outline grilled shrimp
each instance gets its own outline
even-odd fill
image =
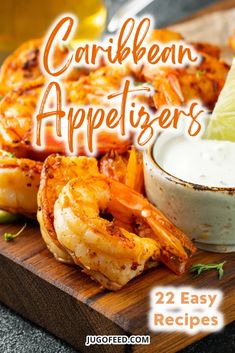
[[[54,227],[54,206],[55,202],[66,183],[73,178],[78,177],[93,175],[98,173],[97,161],[93,158],[81,157],[65,157],[57,155],[50,155],[44,163],[41,175],[40,186],[38,194],[38,209],[37,216],[41,231],[42,236],[48,248],[59,261],[70,263],[74,263],[71,257],[61,244],[58,242]]]
[[[156,67],[151,67],[147,65],[144,65],[132,71],[139,82],[148,82],[152,84],[155,90],[155,94],[152,96],[152,100],[149,104],[157,109],[165,105],[183,105],[193,99],[200,99],[204,105],[211,109],[213,109],[222,88],[225,82],[226,77],[229,70],[229,65],[219,59],[220,55],[220,48],[217,46],[201,42],[193,42],[191,44],[200,55],[201,59],[200,63],[196,66],[189,66],[181,68],[159,67],[157,64]],[[153,31],[152,40],[157,40],[161,42],[167,42],[180,40],[184,39],[176,32],[165,29],[159,30]]]
[[[114,290],[121,287],[151,264],[160,261],[164,263],[177,274],[183,274],[189,264],[190,257],[196,250],[190,240],[141,195],[122,183],[98,174],[83,180],[77,178],[70,180],[62,190],[54,206],[54,226],[58,241],[70,254],[76,263],[84,268],[85,272],[98,281],[105,287]],[[107,220],[113,217],[112,221]]]
[[[43,81],[38,80],[32,83],[29,82],[18,88],[9,92],[0,102],[0,145],[2,149],[12,152],[18,157],[24,157],[37,160],[44,160],[49,154],[58,152],[65,153],[65,147],[64,143],[56,141],[53,134],[53,129],[50,125],[46,127],[46,146],[44,151],[39,151],[35,150],[32,144],[33,138],[33,117],[35,113],[39,97],[43,87]],[[66,92],[67,104],[101,104],[104,97],[110,90],[118,88],[127,70],[121,69],[101,68],[87,77],[83,78],[76,82],[68,82],[64,85]],[[106,154],[111,148],[122,153],[129,149],[130,144],[130,140],[120,140],[115,133],[100,132],[97,137],[97,146],[98,154]],[[85,154],[84,144],[80,140],[78,154]]]
[[[40,180],[40,175],[42,167],[42,163],[33,161],[28,159],[18,159],[8,153],[1,151],[0,154],[0,209],[2,209],[12,213],[19,213],[33,218],[37,211],[37,196]]]
[[[158,69],[157,71],[145,72],[145,79],[151,82],[156,92],[153,96],[154,106],[158,108],[164,105],[183,105],[193,99],[200,99],[204,105],[213,110],[213,108],[223,87],[229,69],[229,65],[215,58],[206,54],[203,54],[203,58],[200,64],[196,67],[191,67],[179,69],[165,68]]]
[[[191,44],[196,50],[196,51],[200,53],[209,55],[217,59],[221,58],[220,57],[221,52],[221,48],[218,46],[210,43],[204,42],[192,42]]]
[[[121,224],[126,227],[126,228],[135,232],[142,237],[148,237],[157,241],[160,246],[161,252],[161,261],[174,272],[178,274],[183,274],[189,264],[189,260],[191,256],[196,250],[193,244],[183,232],[176,227],[158,210],[145,198],[141,194],[114,180],[109,182],[112,194],[115,195],[109,203],[108,210],[114,217],[116,224]]]
[[[32,82],[36,80],[42,81],[44,78],[41,68],[40,63],[41,48],[43,43],[43,39],[34,39],[24,43],[17,49],[6,59],[2,65],[0,72],[0,84],[3,84],[10,89],[18,87],[25,83]],[[53,57],[53,63],[54,67],[61,65],[66,58],[68,54],[69,50],[66,46],[56,46],[55,51]],[[90,72],[85,68],[75,68],[66,76],[65,80],[78,80],[81,76],[86,75]]]
[[[0,84],[2,84],[9,88],[16,88],[30,81],[40,80],[40,81],[44,79],[40,64],[40,58],[43,38],[30,40],[24,43],[11,54],[3,63],[0,72]],[[70,49],[65,46],[56,46],[54,55],[53,56],[53,65],[56,67],[62,64],[62,63],[66,58]],[[156,41],[158,37],[163,41],[181,39],[181,35],[175,32],[168,30],[157,30],[153,32],[153,37]],[[81,77],[89,74],[90,70],[84,67],[84,68],[79,67],[72,69],[65,79],[69,81],[76,81]],[[102,62],[100,64],[102,67]]]
[[[55,204],[54,211],[54,225],[58,240],[67,250],[71,255],[75,263],[82,267],[87,274],[107,288],[111,290],[118,290],[133,278],[140,274],[147,268],[157,265],[160,257],[160,251],[158,241],[148,238],[143,238],[120,227],[100,216],[101,212],[109,211],[109,205],[116,196],[112,188],[112,180],[101,176],[97,176],[82,180],[79,178],[73,179],[64,187]],[[117,185],[122,188],[123,184],[117,182]]]
[[[133,147],[132,146],[131,150],[123,154],[120,154],[112,150],[102,157],[99,163],[99,168],[100,172],[108,177],[112,178],[125,184],[131,188],[143,194],[144,190],[143,163],[142,153]]]
[[[39,82],[33,84],[29,83],[15,90],[10,91],[0,102],[0,144],[1,148],[12,153],[18,157],[29,157],[33,159],[37,159],[32,153],[31,139],[33,126],[33,116],[42,87],[42,82],[38,83]]]
[[[39,59],[40,49],[42,42],[40,38],[35,40],[31,40],[23,44],[14,52],[6,59],[2,65],[0,72],[0,83],[5,85],[9,87],[15,87],[21,85],[27,81],[31,80],[32,81],[42,77],[42,73],[40,69],[39,63]]]

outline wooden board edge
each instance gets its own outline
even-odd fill
[[[45,281],[36,275],[4,256],[0,254],[0,281],[1,285],[0,296],[0,301],[5,305],[32,322],[45,329],[59,338],[65,341],[82,353],[88,352],[85,345],[86,335],[103,335],[104,331],[108,335],[123,335],[129,334],[120,327],[102,315],[85,304],[68,295],[52,284]],[[103,345],[99,347],[99,353],[122,353],[126,352],[126,346],[107,346]],[[97,346],[89,346],[89,352],[93,353],[97,353]]]
[[[126,331],[117,324],[85,303],[77,299],[69,293],[63,291],[55,283],[49,282],[34,273],[28,268],[1,254],[0,255],[0,280],[1,286],[0,297],[0,301],[25,318],[40,326],[71,345],[82,353],[87,353],[87,348],[85,342],[87,335],[129,335],[134,334]],[[164,333],[160,332],[156,334],[144,332],[151,335],[151,344],[146,346],[142,345],[131,346],[127,345],[119,346],[113,345],[99,346],[99,353],[125,353],[129,352],[138,353],[153,353],[157,352],[166,353],[175,353],[189,345],[194,343],[210,334],[209,332],[202,332],[199,334],[190,336],[182,333],[177,333],[177,351],[175,344],[175,333]],[[93,353],[97,353],[97,346],[89,346],[89,352]],[[135,334],[143,334],[143,332],[136,332]],[[234,320],[230,321],[225,323],[227,324]]]

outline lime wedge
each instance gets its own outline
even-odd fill
[[[225,84],[221,92],[217,102],[210,118],[204,137],[208,139],[212,139],[227,140],[235,142],[235,59],[233,59],[232,65],[230,70],[227,76]]]

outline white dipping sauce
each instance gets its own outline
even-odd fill
[[[221,187],[235,187],[235,143],[226,141],[212,140],[190,139],[190,140],[182,136],[176,136],[169,139],[162,144],[160,148],[155,148],[153,152],[153,157],[160,166],[163,169],[170,174],[183,180],[189,182],[206,186]]]

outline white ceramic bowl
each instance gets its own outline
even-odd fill
[[[157,156],[162,146],[171,136],[167,134],[160,134],[153,146],[148,149],[144,154],[144,171],[146,192],[148,199],[160,209],[173,223],[187,234],[190,238],[194,240],[197,247],[206,250],[216,252],[231,252],[235,251],[235,188],[231,188],[209,187],[186,182],[168,173],[159,166],[157,162]],[[153,158],[153,153],[156,159]]]

